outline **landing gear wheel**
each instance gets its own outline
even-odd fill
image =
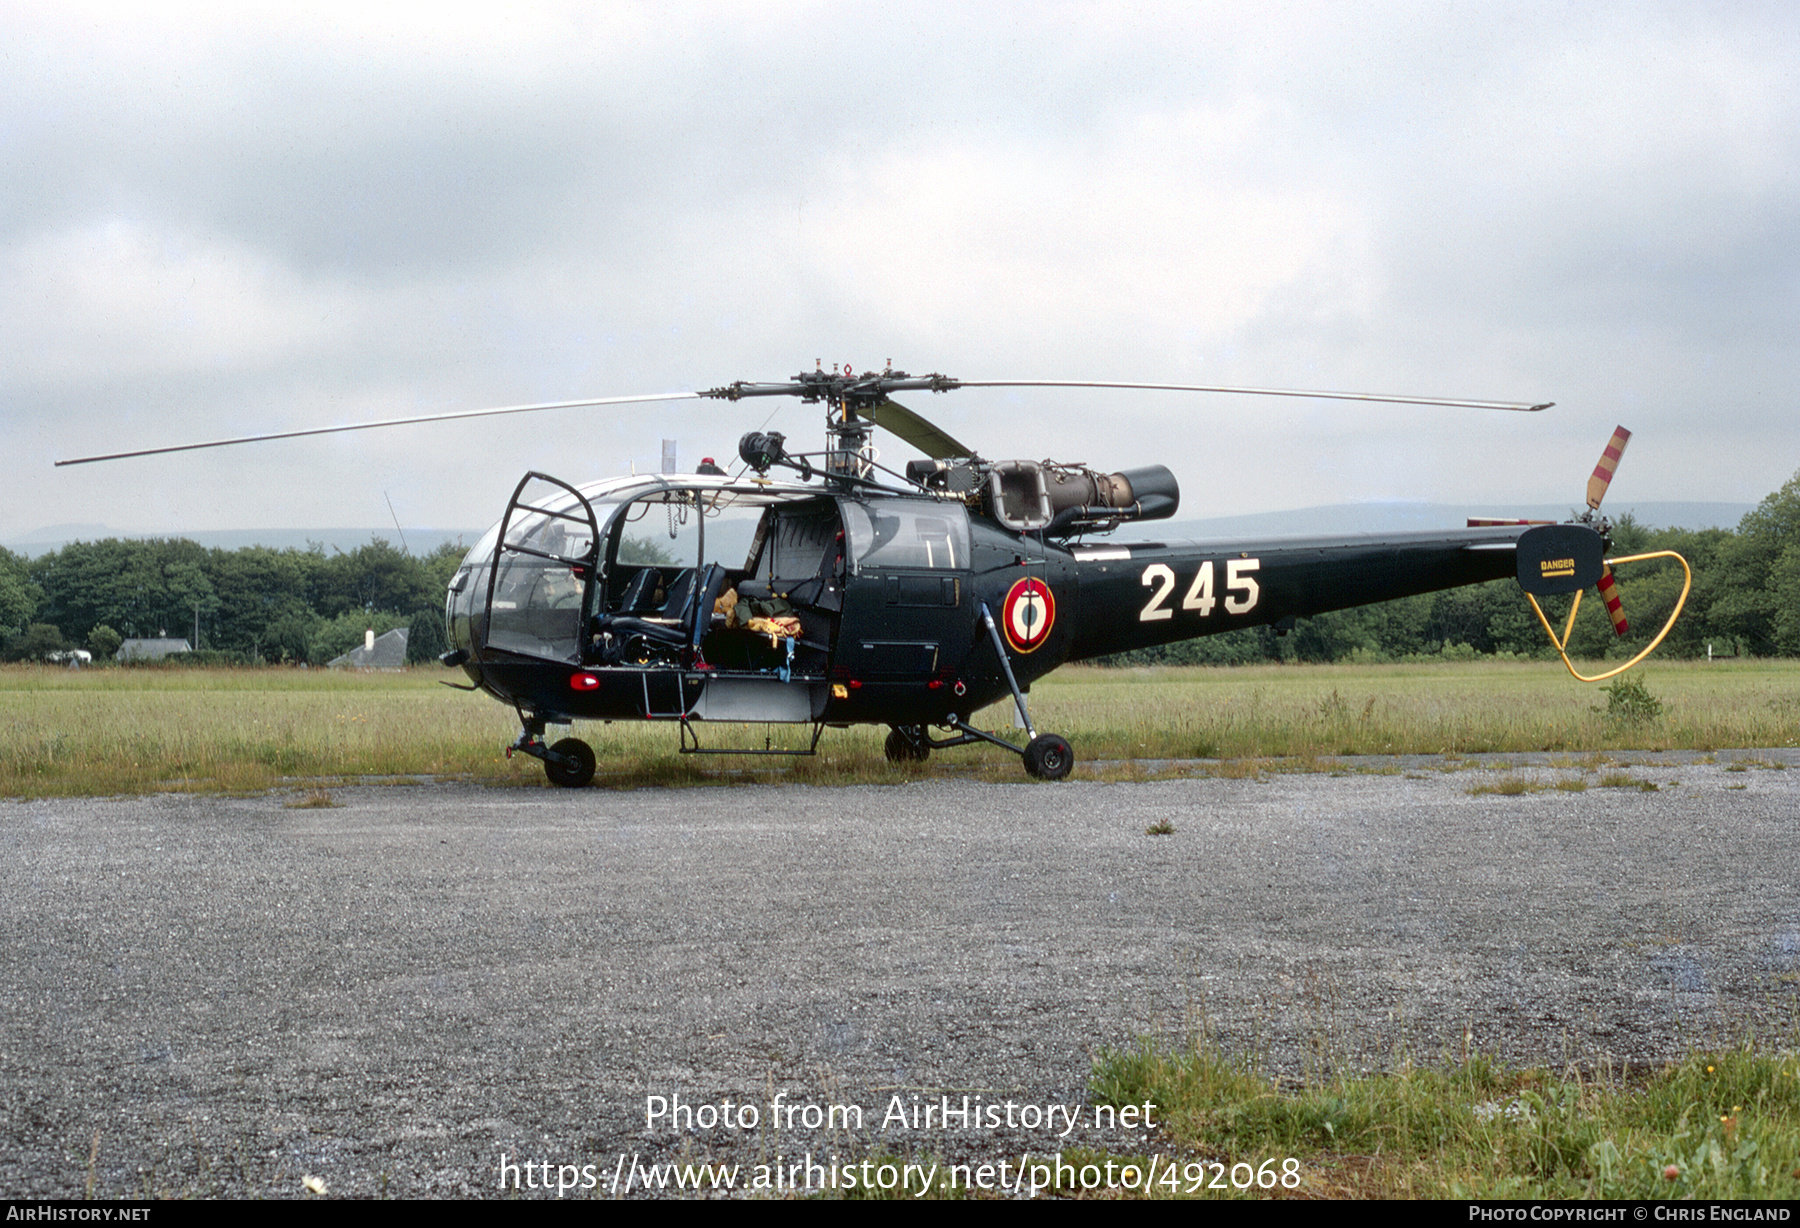
[[[552,784],[567,788],[579,788],[588,785],[595,774],[597,763],[595,753],[588,744],[577,738],[568,738],[559,741],[549,748],[551,754],[568,758],[573,763],[559,763],[553,759],[546,759],[544,763],[546,775]]]
[[[897,727],[892,729],[886,739],[884,748],[886,757],[890,763],[899,764],[924,762],[929,756],[930,748],[923,740],[922,731],[916,731],[920,736],[911,736]]]
[[[1025,768],[1029,775],[1042,780],[1061,780],[1069,774],[1074,764],[1072,749],[1067,740],[1055,734],[1042,734],[1032,740],[1025,749],[1023,759]]]

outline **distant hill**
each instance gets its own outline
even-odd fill
[[[1428,503],[1368,502],[1214,518],[1161,521],[1125,526],[1114,535],[1118,540],[1174,540],[1389,533],[1461,528],[1468,517],[1495,516],[1568,520],[1576,509],[1568,505],[1463,506]],[[379,538],[399,547],[401,535],[390,525],[384,528],[333,528],[205,531],[175,535],[209,548],[233,550],[249,546],[304,549],[319,542],[327,553],[348,552]],[[1755,504],[1707,502],[1656,502],[1625,504],[1605,508],[1614,519],[1628,512],[1648,527],[1715,528],[1734,529]],[[168,534],[141,534],[97,524],[64,524],[44,527],[24,537],[0,543],[16,553],[35,558],[74,541],[162,537]],[[414,554],[426,554],[445,541],[473,545],[485,530],[408,529],[404,531],[405,546]]]

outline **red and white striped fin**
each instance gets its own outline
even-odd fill
[[[1586,500],[1588,508],[1597,510],[1606,492],[1624,450],[1632,434],[1620,425],[1615,430],[1600,460],[1587,484]]]
[[[1611,619],[1617,636],[1624,637],[1628,631],[1628,622],[1623,610],[1617,586],[1610,566],[1606,566],[1597,587]]]

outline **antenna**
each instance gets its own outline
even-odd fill
[[[405,540],[404,533],[393,507],[390,495],[384,489],[384,496],[390,511],[390,515],[393,519],[402,544],[403,553],[410,555],[410,551]]]

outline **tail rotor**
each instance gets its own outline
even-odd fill
[[[1568,525],[1549,529],[1533,528],[1519,540],[1520,583],[1551,640],[1571,674],[1584,681],[1601,681],[1624,672],[1648,656],[1665,638],[1682,609],[1691,585],[1691,570],[1685,560],[1672,551],[1658,551],[1606,560],[1602,552],[1610,547],[1611,523],[1598,513],[1632,433],[1622,426],[1616,428],[1586,486],[1586,509]],[[1666,623],[1648,645],[1622,666],[1592,677],[1578,673],[1565,651],[1574,628],[1582,592],[1591,584],[1597,589],[1618,638],[1626,636],[1629,629],[1613,567],[1663,557],[1672,558],[1682,566],[1686,579]],[[1561,637],[1551,626],[1536,598],[1558,592],[1575,594]],[[1470,524],[1527,524],[1544,522],[1471,520]]]
[[[1588,510],[1581,519],[1589,524],[1598,512],[1632,432],[1621,426],[1617,426],[1587,484],[1586,499]],[[1605,605],[1617,636],[1623,638],[1628,632],[1628,624],[1611,567],[1607,566],[1597,587],[1600,596]],[[1600,523],[1600,530],[1604,536],[1610,526],[1603,518]]]
[[[1603,518],[1595,520],[1631,434],[1625,427],[1617,426],[1587,484],[1586,495],[1587,510],[1575,518],[1575,522],[1595,529],[1605,540],[1612,526]],[[1610,565],[1605,565],[1596,587],[1605,605],[1617,636],[1624,637],[1628,632],[1629,625],[1623,609],[1619,591]],[[1469,527],[1484,527],[1518,525],[1547,525],[1559,523],[1554,521],[1525,519],[1471,518],[1467,521]]]

